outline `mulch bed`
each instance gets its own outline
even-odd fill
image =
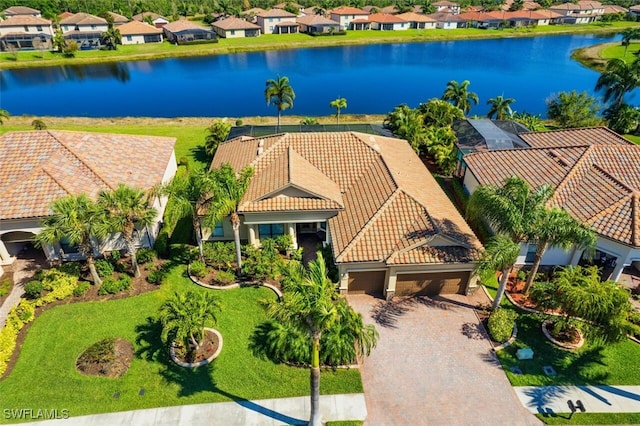
[[[190,357],[186,356],[180,356],[181,350],[181,344],[177,343],[176,344],[175,356],[178,361],[185,363],[195,363],[206,360],[216,352],[220,343],[217,335],[211,331],[205,330],[205,335],[203,341],[200,346],[195,352],[194,356]]]
[[[132,344],[126,340],[119,338],[114,341],[113,350],[106,354],[101,354],[99,361],[89,354],[89,349],[79,356],[76,362],[76,368],[82,373],[86,375],[104,377],[114,378],[122,376],[128,369],[134,356],[134,348]]]

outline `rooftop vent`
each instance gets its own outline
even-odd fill
[[[260,147],[260,148],[264,147],[264,143],[265,143],[264,139],[260,139],[258,143],[258,147]]]
[[[259,146],[258,150],[257,151],[257,155],[259,156],[263,154],[264,150],[262,146]]]

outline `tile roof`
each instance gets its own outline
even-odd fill
[[[83,12],[80,12],[73,15],[63,19],[60,22],[61,25],[106,25],[107,21],[103,18]]]
[[[11,219],[47,216],[50,202],[64,195],[84,193],[94,198],[101,189],[112,188],[123,182],[135,187],[147,189],[161,182],[172,155],[175,138],[48,130],[40,131],[8,132],[0,137],[0,155],[4,165],[0,170],[0,219]],[[143,162],[139,153],[145,153]]]
[[[129,22],[129,19],[125,16],[118,14],[114,12],[107,12],[107,14],[113,18],[114,22],[114,24],[121,24]]]
[[[50,26],[52,21],[45,19],[29,15],[17,15],[8,18],[0,22],[0,27],[24,26],[27,25],[39,25]]]
[[[162,29],[148,24],[144,22],[134,20],[118,26],[118,30],[119,30],[122,36],[131,35],[157,34],[161,34],[163,32]]]
[[[260,29],[260,26],[239,18],[235,17],[229,17],[229,18],[213,22],[211,27],[227,30],[255,29]]]
[[[623,137],[605,127],[592,127],[594,128],[572,129],[565,129],[543,132],[539,132],[519,133],[519,137],[532,147],[550,147],[573,146],[598,144],[615,145],[630,145],[632,143]]]
[[[594,1],[579,1],[575,3],[571,3],[567,2],[562,4],[549,6],[549,9],[554,10],[587,10],[602,9],[604,6],[600,2]]]
[[[426,15],[413,12],[405,12],[407,13],[398,14],[397,16],[405,21],[410,22],[436,22],[436,20]]]
[[[340,25],[339,23],[323,16],[319,15],[307,15],[296,18],[296,21],[301,24],[306,25]]]
[[[450,7],[457,7],[460,5],[457,3],[446,0],[442,0],[432,3],[432,5],[437,7],[441,6]]]
[[[369,261],[390,262],[397,264],[465,262],[478,259],[480,244],[467,224],[406,142],[402,140],[353,132],[328,132],[324,133],[289,133],[260,138],[240,137],[220,145],[212,163],[212,169],[229,162],[237,171],[249,164],[255,168],[255,174],[240,207],[242,212],[279,212],[289,210],[333,210],[337,213],[328,221],[335,257],[338,262],[365,262]],[[408,253],[398,255],[403,249]]]
[[[255,7],[250,9],[249,9],[242,12],[243,15],[248,15],[252,14],[256,15],[260,13],[266,12],[266,10],[261,8]]]
[[[345,6],[341,6],[336,8],[332,9],[328,12],[329,14],[342,15],[368,15],[369,13],[361,9],[355,8],[356,7]]]
[[[371,22],[382,23],[406,23],[407,21],[397,16],[386,13],[375,13],[368,16],[368,20]]]
[[[169,23],[163,26],[163,28],[170,32],[174,33],[186,30],[194,29],[210,31],[210,30],[206,28],[191,21],[184,19],[180,19]]]
[[[23,15],[35,15],[40,13],[40,10],[39,10],[24,6],[12,6],[2,11],[6,15],[4,16]]]
[[[560,138],[559,146],[550,146],[549,139],[544,140],[544,147],[473,153],[465,157],[465,162],[480,184],[500,185],[507,177],[519,176],[535,187],[548,183],[556,189],[550,204],[562,207],[577,219],[591,226],[600,235],[634,247],[640,247],[640,185],[640,146],[605,138],[588,140],[590,135],[605,134],[601,128],[591,129],[575,129],[570,132],[584,134],[584,138],[575,137],[574,144],[582,143],[582,146],[569,146]],[[496,167],[498,163],[509,167]]]
[[[133,20],[142,21],[148,16],[154,21],[160,19],[169,22],[169,20],[163,16],[153,12],[144,12],[137,14],[132,17]]]
[[[609,4],[607,5],[603,5],[605,14],[622,13],[627,13],[629,10],[627,8],[617,5],[613,5]]]
[[[273,9],[268,10],[257,14],[256,16],[264,18],[273,17],[296,17],[297,15],[289,12],[285,10],[273,8]]]

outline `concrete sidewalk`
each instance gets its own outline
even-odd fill
[[[310,413],[310,397],[301,397],[250,401],[244,400],[232,402],[177,406],[83,416],[64,419],[42,421],[20,424],[25,425],[104,426],[123,425],[142,426],[173,425],[196,426],[223,425],[227,426],[240,425],[256,425],[265,426],[289,424],[294,425],[307,425]],[[364,394],[341,394],[339,395],[323,395],[320,399],[320,409],[324,421],[349,420],[364,420],[367,415]],[[35,420],[36,412],[26,417]]]
[[[640,413],[640,386],[616,386],[601,385],[597,386],[555,386],[533,387],[513,387],[524,407],[533,413],[569,413],[568,400],[576,401],[580,400],[588,413]]]

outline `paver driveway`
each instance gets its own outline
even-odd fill
[[[361,368],[368,413],[366,424],[374,426],[394,425],[540,425],[539,420],[523,408],[490,348],[490,344],[483,333],[468,297],[456,295],[437,300],[426,298],[405,299],[392,304],[367,296],[348,296],[349,302],[370,323],[375,323],[380,335],[377,346]]]

